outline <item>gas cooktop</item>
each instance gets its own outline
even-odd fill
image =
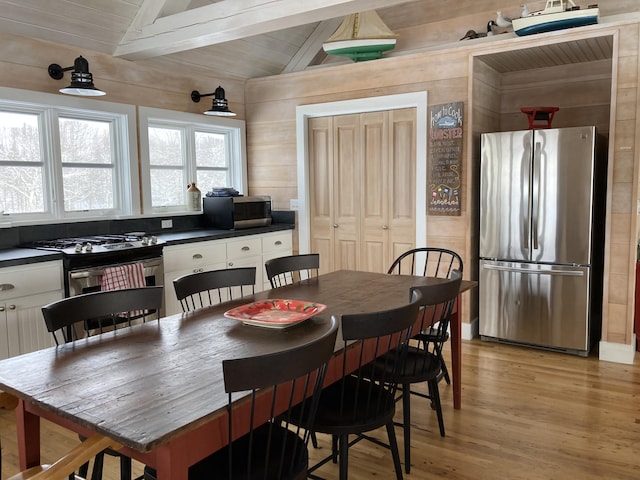
[[[111,234],[107,235],[90,236],[36,241],[24,246],[32,248],[60,251],[66,254],[70,255],[107,252],[131,249],[144,248],[161,244],[155,236],[149,236],[142,234]]]

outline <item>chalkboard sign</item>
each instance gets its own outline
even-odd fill
[[[429,214],[457,216],[461,214],[461,173],[463,142],[463,102],[455,102],[430,107],[430,115],[428,145],[428,159],[430,167],[428,174],[427,209]]]

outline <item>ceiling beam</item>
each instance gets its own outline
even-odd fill
[[[320,22],[288,64],[287,64],[281,73],[288,73],[305,70],[311,63],[318,54],[322,48],[322,44],[334,33],[342,21],[341,17]]]
[[[397,5],[411,2],[407,0],[224,0],[201,7],[158,18],[166,2],[160,1],[161,7],[152,7],[156,0],[145,0],[143,7],[155,12],[156,18],[148,12],[142,19],[146,22],[141,25],[134,22],[120,44],[115,50],[114,55],[132,60],[149,58],[212,45],[256,35],[344,16],[353,13]]]
[[[126,35],[132,34],[136,32],[140,33],[145,25],[153,24],[157,18],[172,15],[184,11],[188,6],[191,0],[144,0],[137,13],[130,25]]]

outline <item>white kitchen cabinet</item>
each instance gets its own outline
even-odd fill
[[[263,290],[271,289],[271,285],[266,273],[264,266],[267,260],[284,256],[288,256],[292,254],[292,234],[290,230],[285,232],[277,232],[266,234],[262,237],[262,266],[261,268],[263,276]]]
[[[64,297],[62,266],[61,262],[54,261],[11,267],[0,268],[0,359],[18,355],[55,345],[53,339],[46,328],[40,307]]]
[[[224,239],[199,242],[165,247],[163,251],[164,266],[165,308],[165,316],[182,312],[180,304],[176,298],[172,281],[181,276],[193,273],[229,268],[256,267],[256,280],[255,291],[257,292],[270,287],[264,271],[264,263],[266,259],[281,256],[290,255],[292,250],[292,232],[288,230],[261,234],[248,235]]]
[[[186,244],[164,247],[163,252],[164,274],[165,315],[171,315],[182,311],[180,304],[176,297],[172,281],[184,275],[226,268],[226,242],[222,240],[213,240]]]
[[[263,271],[261,235],[242,236],[235,239],[229,239],[227,245],[227,261],[226,268],[238,268],[255,267],[256,271],[256,280],[254,286],[256,292],[262,290],[262,269]],[[240,295],[240,288],[236,287],[233,292],[234,299]]]

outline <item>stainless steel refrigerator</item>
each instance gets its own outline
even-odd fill
[[[606,150],[603,139],[596,136],[595,127],[559,128],[482,134],[481,140],[481,162],[479,268],[479,329],[482,340],[497,340],[557,350],[587,356],[593,341],[599,340],[602,304],[602,268],[603,258],[606,174]]]

